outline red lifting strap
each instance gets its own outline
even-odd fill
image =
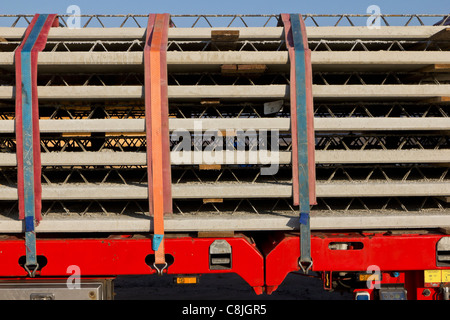
[[[171,176],[168,116],[167,62],[166,57],[168,33],[170,18],[169,14],[152,14],[149,16],[144,51],[145,77],[145,99],[146,121],[147,153],[147,160],[149,211],[153,216],[154,226],[154,234],[152,246],[155,253],[155,265],[165,265],[164,246],[164,214],[172,213]]]
[[[36,14],[26,30],[22,43],[15,51],[15,63],[16,85],[15,96],[16,100],[15,123],[16,137],[18,178],[17,182],[18,194],[19,218],[24,219],[26,215],[25,212],[27,210],[29,216],[33,210],[34,219],[38,222],[42,219],[41,210],[41,196],[42,192],[41,183],[40,135],[39,128],[39,116],[37,86],[37,71],[38,53],[44,49],[47,41],[47,38],[50,28],[58,26],[58,20],[56,14],[46,14],[44,15]]]

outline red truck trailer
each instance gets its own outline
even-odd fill
[[[276,14],[272,15],[83,15],[0,15],[0,299],[113,299],[113,278],[123,275],[176,275],[179,282],[190,282],[192,276],[213,273],[237,273],[259,294],[272,294],[291,271],[320,274],[325,290],[348,288],[357,300],[449,300],[450,279],[450,138],[450,67],[448,16],[439,15],[388,15],[372,16]]]

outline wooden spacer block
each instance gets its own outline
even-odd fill
[[[71,133],[62,133],[62,137],[91,137],[91,133],[87,133],[83,132],[79,133],[73,132],[69,132]]]
[[[199,166],[199,170],[219,170],[221,169],[221,165],[219,164],[208,165],[204,164],[200,164]]]
[[[211,98],[209,99],[202,99],[200,102],[201,105],[218,105],[220,104],[220,100],[218,99]]]
[[[446,96],[442,97],[436,97],[424,100],[421,102],[427,103],[431,103],[431,104],[435,103],[436,104],[441,104],[439,103],[445,104],[450,102],[450,96]]]
[[[450,64],[434,64],[421,69],[418,71],[421,72],[435,73],[444,72],[450,72]]]
[[[251,74],[258,74],[263,73],[267,70],[267,66],[264,64],[240,64],[242,65],[238,65],[238,73]]]
[[[238,65],[226,64],[221,66],[221,71],[223,75],[259,75],[263,73],[267,70],[267,66],[264,64],[240,64]]]
[[[214,48],[214,46],[220,50],[235,50],[237,45],[237,41],[239,40],[239,30],[212,30],[211,33],[211,38]]]
[[[215,198],[211,199],[203,199],[203,203],[205,204],[210,203],[223,203],[223,199]]]
[[[239,40],[239,30],[212,30],[211,33],[211,40],[215,42],[233,42]]]
[[[238,134],[236,134],[236,130],[232,129],[228,129],[226,130],[219,130],[220,133],[222,137],[234,137]]]
[[[221,70],[222,74],[236,74],[237,72],[237,65],[235,64],[225,64],[221,66]]]

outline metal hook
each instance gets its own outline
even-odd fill
[[[303,272],[303,273],[308,274],[313,265],[313,261],[311,260],[307,260],[305,261],[299,260],[299,265]]]
[[[159,269],[156,264],[157,263],[153,263],[153,267],[157,272],[158,275],[161,276],[163,275],[164,268],[165,270],[168,266],[167,262],[166,261],[161,269]]]
[[[35,274],[39,267],[39,264],[37,263],[34,265],[29,265],[25,264],[24,267],[25,269],[28,273],[30,277],[34,278],[35,276]],[[29,266],[34,266],[34,269],[30,270]]]

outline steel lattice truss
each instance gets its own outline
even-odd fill
[[[381,14],[377,15],[363,14],[301,14],[306,22],[313,26],[340,26],[347,25],[351,26],[366,25],[369,18],[373,20],[378,19],[382,20],[382,25],[388,26],[399,25],[408,26],[416,24],[421,25],[445,25],[449,18],[447,14],[403,14],[399,15]],[[280,16],[276,14],[256,15],[249,14],[243,15],[176,15],[171,15],[171,22],[173,27],[188,27],[192,28],[199,27],[267,27],[280,25]],[[81,14],[79,15],[83,20],[81,27],[85,28],[90,27],[132,27],[145,28],[148,16],[140,14],[114,15],[89,15]],[[22,22],[30,23],[33,15],[22,15],[0,15],[0,19],[4,21],[11,27],[15,27]],[[66,15],[59,15],[61,25],[67,27],[67,19],[74,16],[65,14]]]

